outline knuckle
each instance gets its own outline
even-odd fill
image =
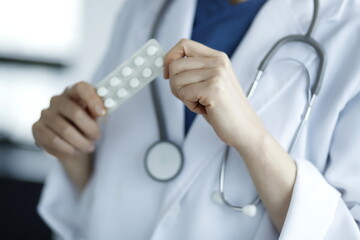
[[[57,145],[59,140],[58,138],[59,138],[58,136],[54,134],[55,135],[50,136],[47,142],[49,142],[51,146],[53,146],[55,149]]]
[[[183,99],[187,99],[188,97],[188,93],[185,89],[184,87],[183,87],[179,89],[178,93],[180,98]]]
[[[175,88],[171,88],[171,91],[174,96],[178,96],[177,92],[176,92]]]
[[[37,139],[37,134],[39,130],[38,125],[38,121],[33,124],[31,130],[32,128],[32,133],[34,137],[36,143]]]
[[[177,75],[176,75],[172,77],[170,84],[171,88],[178,89],[180,86],[180,82]]]
[[[226,74],[224,68],[220,67],[217,67],[213,69],[213,77],[214,81],[222,81],[220,80],[224,78]]]
[[[224,91],[224,87],[220,78],[217,77],[213,78],[210,82],[210,87],[212,91],[217,92],[217,93],[222,92]]]
[[[36,123],[33,123],[31,128],[33,133],[34,132],[37,130],[37,126],[38,122],[34,122]]]
[[[83,117],[83,113],[81,109],[73,109],[72,112],[72,119],[74,122],[78,122],[77,123],[82,121]]]
[[[171,90],[171,92],[176,98],[181,99],[180,94],[179,96],[179,91],[172,87]]]
[[[51,97],[50,102],[50,106],[54,106],[57,105],[57,104],[59,101],[60,96],[56,95],[56,96]]]
[[[219,52],[219,57],[224,61],[226,61],[228,59],[228,55],[224,52]]]
[[[182,45],[186,45],[186,44],[189,40],[190,39],[183,38],[181,40],[180,38],[179,44]]]
[[[178,96],[183,99],[185,98],[185,94],[184,93],[183,88],[180,88],[178,92]]]
[[[61,127],[61,131],[64,137],[64,138],[68,139],[72,137],[73,133],[72,129],[71,127],[67,125],[68,126],[63,126]]]
[[[72,87],[74,88],[76,92],[80,92],[87,88],[87,84],[88,85],[85,81],[81,81],[77,83]]]
[[[226,54],[222,52],[221,52],[218,57],[215,58],[216,66],[223,67],[227,67],[228,63],[228,59],[227,61],[228,58]]]
[[[66,95],[68,92],[69,91],[69,87],[66,87],[63,91],[61,95]]]
[[[89,129],[89,134],[88,132],[89,137],[92,137],[90,138],[95,139],[99,137],[100,135],[100,129],[98,125],[96,124],[94,127],[90,128]]]
[[[48,109],[44,109],[41,111],[40,118],[43,120],[47,119],[48,115]]]
[[[170,62],[169,67],[170,73],[172,74],[176,73],[176,67],[177,63],[176,65],[176,60],[174,60]]]

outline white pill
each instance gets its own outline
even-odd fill
[[[107,95],[108,91],[105,87],[99,87],[97,90],[97,94],[101,97],[103,97]]]
[[[162,57],[158,57],[155,61],[155,66],[160,68],[161,67],[162,67],[164,62],[163,61]]]
[[[151,56],[155,55],[158,49],[157,47],[153,46],[149,46],[146,51],[149,56]]]
[[[131,79],[130,83],[129,83],[132,88],[137,88],[140,84],[140,83],[139,79],[135,78]]]
[[[117,96],[120,98],[124,98],[128,95],[128,91],[126,89],[122,88],[120,88],[117,92]]]
[[[120,79],[117,77],[112,77],[110,80],[110,85],[112,86],[116,86],[120,84],[121,83],[121,79]]]
[[[152,74],[152,70],[149,68],[145,68],[142,72],[142,76],[145,78],[149,78]]]
[[[132,69],[129,67],[124,67],[122,70],[122,75],[126,77],[131,75],[132,73]]]
[[[134,64],[137,66],[141,66],[145,63],[145,59],[143,57],[139,56],[134,59]]]
[[[105,107],[109,109],[114,107],[115,105],[115,101],[111,98],[107,98],[104,102]]]

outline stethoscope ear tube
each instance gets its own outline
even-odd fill
[[[322,84],[326,66],[326,57],[324,51],[318,42],[310,36],[298,35],[293,35],[282,38],[278,41],[269,51],[261,62],[258,68],[258,72],[262,75],[266,70],[267,67],[271,60],[280,49],[287,44],[293,42],[300,42],[312,47],[315,51],[319,59],[319,64],[317,72],[316,80],[313,87],[311,91],[312,95],[318,95],[320,91]],[[259,81],[259,79],[256,80]]]
[[[319,64],[315,83],[311,90],[311,96],[301,117],[301,122],[297,128],[288,149],[288,153],[292,155],[295,146],[303,129],[309,118],[322,85],[326,64],[326,57],[324,51],[318,42],[312,38],[312,34],[316,24],[319,8],[319,0],[314,0],[314,14],[310,26],[306,35],[293,35],[282,38],[276,43],[274,45],[266,55],[259,65],[257,74],[248,92],[247,97],[249,101],[253,96],[268,65],[271,60],[280,49],[285,45],[292,42],[301,42],[313,48],[316,52],[319,59]],[[224,187],[225,183],[226,168],[230,146],[226,146],[220,169],[219,186],[220,198],[223,203],[234,210],[243,212],[249,216],[254,216],[256,213],[256,205],[260,202],[260,198],[258,197],[250,204],[242,206],[234,206],[226,200]]]
[[[184,164],[183,155],[181,149],[175,144],[169,141],[158,92],[154,81],[151,85],[151,92],[156,114],[159,129],[160,141],[152,145],[146,153],[144,162],[146,171],[150,177],[159,182],[167,182],[177,177],[180,173]],[[251,86],[247,96],[249,100],[253,96],[260,81],[269,63],[281,47],[291,42],[300,42],[314,48],[319,59],[319,64],[317,72],[316,81],[311,89],[311,96],[303,113],[301,122],[297,129],[288,149],[289,154],[292,155],[293,150],[300,135],[311,114],[313,106],[320,91],[322,85],[326,64],[326,57],[324,51],[318,42],[311,36],[316,26],[319,10],[319,0],[314,0],[314,8],[312,20],[306,35],[293,35],[282,38],[272,47],[261,62],[258,68],[258,72]],[[226,146],[221,164],[219,180],[219,191],[214,196],[215,199],[236,211],[240,211],[249,216],[255,216],[257,209],[256,205],[262,200],[258,197],[250,204],[242,206],[237,206],[233,205],[226,200],[225,191],[225,177],[229,151],[230,147]],[[150,33],[150,38],[155,38],[158,27],[166,12],[173,0],[164,0],[163,4],[155,20]]]
[[[225,184],[226,168],[228,160],[228,156],[230,148],[229,146],[226,146],[224,154],[222,159],[220,171],[219,188],[219,194],[220,200],[219,202],[223,203],[234,210],[242,212],[248,216],[253,217],[257,214],[257,209],[256,205],[260,202],[260,198],[258,197],[250,204],[242,206],[237,206],[233,205],[229,202],[226,200],[225,191]],[[219,198],[216,195],[215,198]]]

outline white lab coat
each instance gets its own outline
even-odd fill
[[[75,189],[59,164],[49,175],[39,206],[39,212],[56,233],[64,239],[112,240],[119,239],[139,240],[143,239],[162,240],[205,239],[209,240],[228,239],[253,239],[257,240],[288,239],[324,239],[329,240],[348,239],[360,239],[359,227],[360,215],[360,88],[360,0],[321,0],[319,23],[314,35],[326,51],[328,61],[323,86],[309,123],[304,130],[292,156],[297,164],[297,175],[290,206],[282,232],[278,233],[273,226],[263,205],[259,204],[257,216],[251,218],[214,201],[212,194],[218,190],[219,167],[225,146],[218,138],[209,124],[201,117],[197,117],[186,138],[184,138],[184,105],[171,94],[168,82],[162,79],[156,79],[170,139],[181,146],[185,157],[185,165],[181,174],[172,182],[160,183],[149,178],[144,168],[143,158],[148,147],[160,139],[149,87],[140,92],[111,115],[104,125],[103,138],[97,148],[94,174],[85,191],[80,195]],[[268,69],[251,103],[269,131],[283,147],[287,148],[300,121],[300,116],[306,104],[306,83],[309,75],[313,84],[318,60],[312,49],[297,43],[289,45],[279,52]],[[241,85],[246,92],[253,80],[259,63],[265,54],[276,41],[289,34],[302,34],[306,32],[313,14],[312,0],[269,0],[258,14],[246,36],[232,57],[232,63]],[[104,61],[94,79],[98,81],[132,53],[147,40],[153,22],[163,0],[130,0],[125,5],[118,19],[112,43]],[[189,38],[197,0],[175,0],[161,23],[157,37],[167,51],[181,38]],[[256,190],[240,155],[231,148],[226,185],[226,194],[229,201],[238,205],[249,204],[256,196]]]

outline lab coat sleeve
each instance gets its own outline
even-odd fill
[[[320,173],[318,169],[308,160],[296,160],[297,166],[297,175],[289,208],[283,228],[279,239],[283,240],[288,239],[321,239],[330,240],[345,239],[349,240],[360,239],[359,223],[360,221],[360,118],[360,92],[358,88],[354,95],[340,114],[333,137],[328,159],[328,165],[324,173]]]
[[[83,232],[86,227],[86,222],[91,206],[93,186],[93,179],[91,179],[82,193],[78,192],[61,165],[58,161],[47,177],[40,201],[38,207],[38,211],[40,215],[48,225],[60,239],[68,240],[77,239],[82,239]],[[127,32],[130,28],[129,23],[132,17],[136,16],[136,12],[139,8],[140,1],[130,0],[124,2],[116,20],[112,38],[110,45],[99,68],[94,75],[92,83],[96,84],[103,77],[112,70],[117,63],[117,58],[121,57],[121,51],[126,41],[131,41],[127,39]]]
[[[38,207],[38,211],[40,215],[58,237],[65,240],[80,239],[82,238],[82,231],[86,222],[87,217],[86,216],[91,204],[92,180],[89,181],[85,189],[80,193],[68,177],[60,162],[57,162],[47,177],[46,182]]]

